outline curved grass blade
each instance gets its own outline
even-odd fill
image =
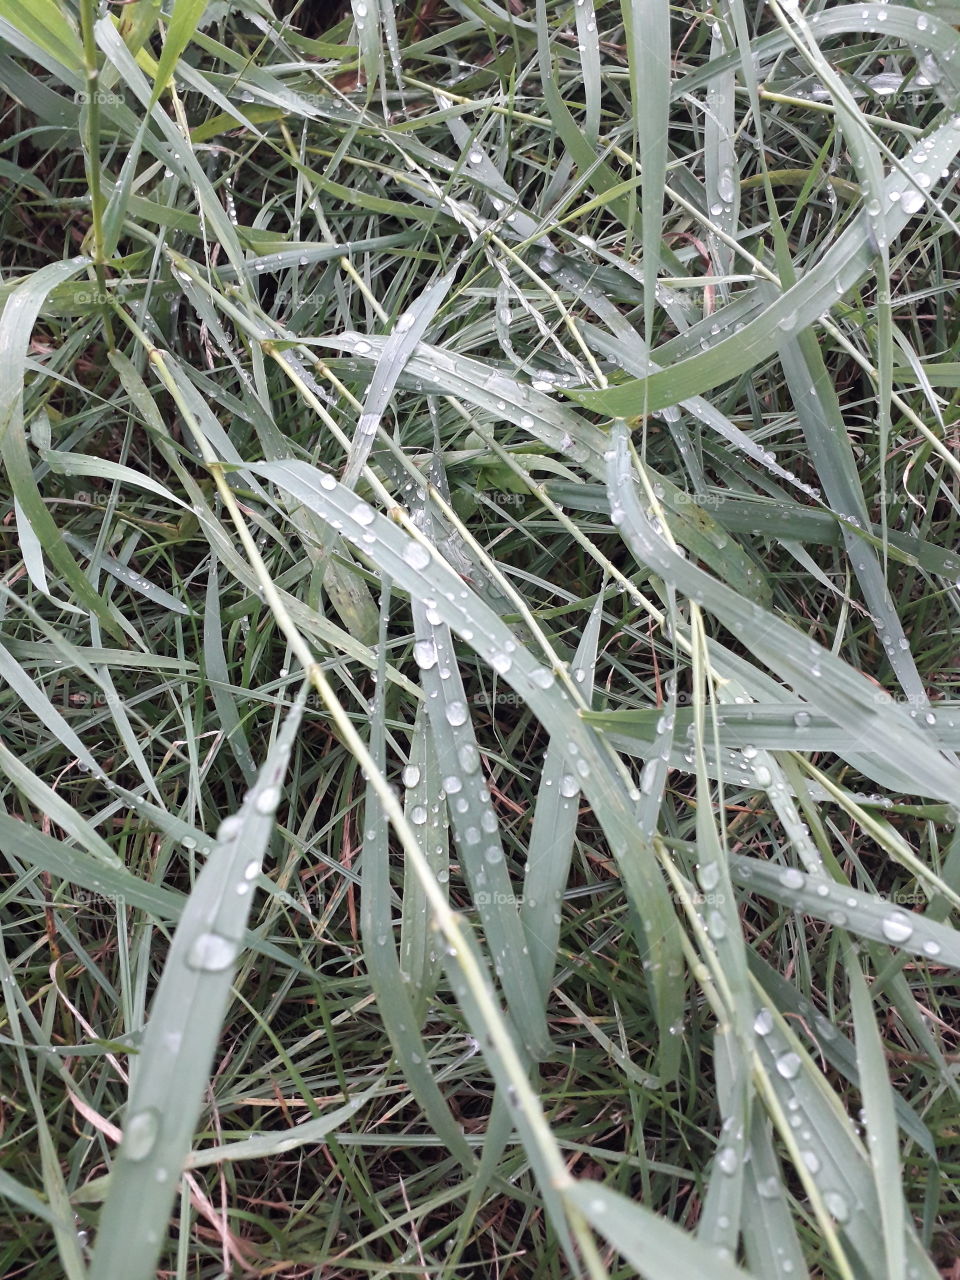
[[[956,794],[960,771],[943,757],[921,727],[897,704],[853,668],[773,614],[746,600],[676,553],[654,529],[631,486],[627,433],[619,426],[614,429],[615,448],[608,455],[613,521],[620,525],[637,558],[719,618],[756,655],[816,708],[861,735],[863,747],[896,766],[908,744],[914,759],[915,789],[947,801]]]
[[[843,294],[857,285],[872,267],[874,255],[869,218],[862,214],[852,223],[794,285],[732,336],[719,341],[706,350],[647,377],[600,390],[571,390],[564,392],[583,406],[614,418],[629,418],[666,408],[727,382],[773,355],[782,341],[782,333],[809,326]],[[953,117],[928,136],[921,164],[909,155],[901,163],[902,173],[897,171],[885,179],[881,199],[888,239],[902,232],[911,216],[901,197],[915,188],[918,177],[928,182],[930,174],[947,170],[960,150],[960,126]]]
[[[696,1240],[673,1224],[611,1188],[587,1179],[582,1179],[565,1191],[565,1196],[597,1231],[623,1256],[644,1280],[662,1280],[666,1277],[674,1277],[678,1280],[701,1280],[706,1275],[718,1280],[749,1280],[752,1274],[743,1270],[712,1248]]]
[[[547,1000],[556,963],[561,919],[558,909],[568,879],[578,818],[580,788],[576,774],[570,770],[562,743],[551,740],[544,758],[539,791],[528,847],[521,908],[521,917],[533,966],[543,1001]],[[592,701],[603,600],[601,593],[592,609],[572,664],[572,672],[588,705]]]
[[[426,710],[421,704],[414,727],[409,760],[403,772],[405,810],[410,821],[414,812],[425,819],[418,827],[425,856],[440,885],[449,883],[448,819],[445,805],[439,802],[441,791],[441,774],[429,730]],[[408,976],[418,1025],[422,1024],[439,979],[441,968],[436,936],[429,923],[429,907],[419,878],[407,868],[404,873],[400,947],[401,971]]]
[[[476,1161],[438,1086],[420,1030],[420,1021],[397,955],[392,909],[394,894],[390,881],[389,824],[374,786],[369,780],[365,793],[361,891],[361,929],[365,961],[380,1012],[399,1065],[430,1125],[465,1169],[473,1169]],[[386,579],[381,605],[380,675],[370,725],[370,755],[381,774],[385,772],[385,702],[386,683],[383,673],[387,616],[389,607],[389,579]]]
[[[737,883],[832,925],[888,945],[893,945],[921,958],[960,968],[960,930],[937,922],[919,913],[900,910],[862,891],[854,889],[822,875],[809,875],[791,867],[783,867],[737,854],[731,861],[731,875]]]
[[[463,869],[482,922],[485,941],[492,955],[494,970],[504,989],[516,1031],[527,1052],[536,1059],[547,1055],[549,1042],[543,1006],[499,832],[497,816],[481,768],[481,760],[448,627],[419,600],[414,600],[415,656],[420,669],[435,752],[441,766],[443,790]]]
[[[273,829],[287,764],[304,706],[303,695],[291,710],[258,779],[239,812],[221,823],[215,849],[206,863],[183,910],[152,1006],[132,1082],[121,1144],[112,1166],[110,1187],[101,1215],[92,1265],[98,1280],[150,1280],[160,1256],[179,1178],[188,1156],[245,933],[253,885]]]
[[[683,970],[678,924],[658,863],[657,850],[639,834],[635,819],[636,789],[575,711],[572,701],[553,671],[540,665],[501,619],[470,590],[455,572],[420,540],[411,538],[327,475],[304,463],[293,462],[252,464],[252,469],[328,520],[341,522],[343,535],[416,600],[428,600],[439,619],[466,640],[524,700],[550,734],[567,743],[567,754],[583,790],[604,829],[644,932],[650,965],[649,974],[667,1074],[678,1062],[679,1046],[672,1019],[677,973]]]

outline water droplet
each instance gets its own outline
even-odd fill
[[[701,865],[698,869],[698,879],[701,886],[706,892],[712,891],[717,885],[720,879],[721,873],[720,865],[716,862],[713,862]]]
[[[146,1158],[155,1146],[160,1130],[160,1113],[154,1108],[148,1108],[133,1115],[124,1126],[122,1149],[124,1155],[131,1161],[140,1161]]]
[[[222,972],[232,965],[238,954],[239,948],[236,942],[214,932],[204,932],[196,938],[189,952],[187,963],[192,969],[208,972]]]
[[[708,932],[713,940],[721,940],[725,937],[727,932],[725,920],[719,911],[713,910],[709,913],[707,926]]]
[[[718,1153],[716,1159],[717,1166],[724,1174],[731,1175],[735,1173],[739,1166],[739,1157],[737,1151],[731,1147],[724,1147]]]
[[[904,192],[901,198],[901,207],[905,213],[912,215],[917,213],[924,205],[925,201],[922,193],[912,188]]]
[[[421,571],[427,568],[431,561],[430,553],[419,542],[411,541],[404,547],[403,558],[408,565],[416,570]]]
[[[883,935],[892,943],[901,943],[909,939],[915,930],[907,915],[902,912],[896,911],[884,918],[881,927]]]
[[[413,652],[416,663],[421,670],[429,670],[437,665],[438,657],[435,640],[430,639],[415,641]]]
[[[559,786],[560,794],[567,798],[572,798],[578,794],[580,789],[576,778],[571,774],[565,774],[561,779]]]
[[[764,1036],[768,1035],[773,1029],[774,1023],[772,1012],[766,1008],[761,1008],[756,1015],[753,1026],[754,1030],[757,1035]]]
[[[451,726],[456,727],[460,726],[466,723],[468,716],[468,710],[465,703],[459,700],[454,700],[447,705],[445,715],[447,721]]]
[[[805,728],[809,726],[811,722],[811,717],[809,713],[805,711],[797,711],[794,715],[793,720],[796,727],[801,728]]]
[[[369,526],[374,521],[374,512],[370,506],[366,503],[361,502],[356,505],[350,513],[353,519],[362,526]]]
[[[823,1195],[824,1204],[833,1218],[840,1222],[846,1222],[849,1217],[849,1207],[843,1195],[836,1191],[826,1191]]]
[[[818,1173],[821,1167],[821,1162],[816,1153],[811,1150],[806,1150],[800,1154],[804,1164],[812,1174]]]
[[[218,842],[225,843],[232,841],[237,837],[243,826],[243,819],[238,815],[231,815],[224,819],[220,824],[218,828],[216,838]]]
[[[276,786],[268,786],[258,796],[255,802],[255,808],[258,813],[264,816],[269,816],[275,814],[281,799],[281,789]]]
[[[416,765],[407,765],[404,769],[402,775],[402,780],[405,787],[410,788],[417,786],[421,777],[421,769]]]
[[[794,868],[785,868],[778,876],[779,881],[782,886],[790,890],[799,890],[803,888],[805,884],[805,879],[802,872]]]
[[[800,1069],[801,1063],[801,1058],[794,1052],[790,1051],[783,1054],[777,1059],[776,1068],[779,1074],[786,1079],[792,1079],[796,1077]]]

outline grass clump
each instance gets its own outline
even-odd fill
[[[400,1276],[918,1278],[949,1274],[956,1258],[956,1017],[960,712],[955,636],[960,595],[956,281],[960,49],[951,5],[535,4],[298,5],[0,0],[4,273],[0,289],[0,440],[4,542],[0,599],[3,998],[2,1273],[35,1277]]]

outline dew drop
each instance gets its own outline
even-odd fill
[[[916,190],[911,188],[904,192],[901,198],[901,207],[906,214],[913,215],[920,211],[925,202],[922,194]]]
[[[403,559],[413,569],[421,571],[429,566],[431,558],[429,552],[418,542],[411,541],[404,547]]]
[[[735,1174],[739,1166],[739,1156],[735,1149],[731,1147],[725,1147],[718,1152],[716,1160],[717,1165],[721,1172],[728,1175]]]
[[[160,1130],[160,1113],[154,1108],[148,1108],[133,1115],[126,1124],[123,1131],[123,1153],[130,1161],[141,1161],[147,1157],[155,1146]]]
[[[268,786],[258,795],[254,806],[257,812],[265,817],[275,814],[281,799],[281,789],[276,786]]]
[[[239,948],[236,942],[214,932],[204,932],[196,938],[189,952],[187,963],[193,969],[206,972],[222,972],[232,965],[238,954]]]
[[[243,821],[239,815],[231,815],[224,819],[220,824],[218,828],[216,838],[219,843],[226,843],[235,839],[240,832],[243,826]]]
[[[421,670],[429,670],[437,665],[438,657],[435,640],[430,639],[415,641],[413,652],[416,663]]]
[[[897,911],[884,918],[881,927],[884,938],[893,943],[902,943],[909,939],[913,933],[913,925],[909,919],[904,913]]]
[[[798,1055],[791,1051],[783,1054],[777,1059],[776,1068],[779,1074],[786,1079],[792,1079],[796,1077],[799,1071],[801,1065],[801,1061]]]
[[[711,862],[700,866],[698,870],[698,879],[701,886],[705,891],[709,892],[716,888],[721,876],[721,870],[718,862]]]
[[[849,1217],[849,1207],[844,1197],[838,1191],[828,1191],[823,1194],[824,1203],[831,1216],[839,1222],[846,1222]],[[809,1155],[813,1153],[805,1153]],[[804,1158],[806,1163],[806,1155]]]
[[[758,1012],[754,1021],[753,1028],[756,1034],[762,1036],[766,1036],[772,1031],[774,1024],[773,1016],[770,1010],[766,1008],[761,1008]]]
[[[468,711],[465,703],[459,700],[453,700],[446,706],[445,717],[450,726],[457,727],[466,723],[468,716]]]

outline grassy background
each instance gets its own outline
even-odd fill
[[[37,1277],[402,1276],[957,1277],[957,971],[960,531],[956,311],[960,56],[954,4],[717,4],[355,0],[351,7],[264,2],[1,0],[0,580],[0,924],[3,946],[0,1275]]]

